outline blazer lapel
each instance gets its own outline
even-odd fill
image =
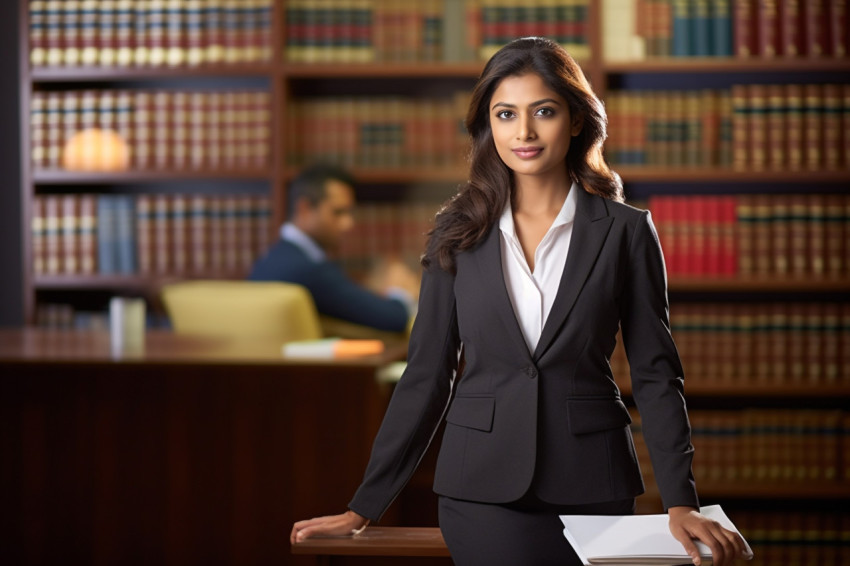
[[[528,352],[528,347],[522,334],[521,328],[517,319],[506,287],[503,273],[501,253],[501,236],[498,221],[491,229],[483,245],[475,252],[481,274],[482,292],[492,294],[492,306],[498,313],[503,322],[504,328],[514,341],[521,347],[521,351]]]
[[[590,194],[579,188],[577,199],[577,207],[567,259],[553,306],[548,316],[533,356],[535,361],[540,359],[547,349],[572,308],[595,263],[610,228],[613,218],[609,216],[603,198]]]

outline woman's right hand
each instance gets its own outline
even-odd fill
[[[293,544],[314,536],[346,536],[355,534],[369,524],[370,520],[350,510],[342,514],[321,517],[300,521],[295,523],[291,532],[290,540]]]

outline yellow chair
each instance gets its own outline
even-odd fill
[[[297,340],[309,340],[321,338],[322,332],[316,307],[309,292],[302,286],[290,283],[217,280],[197,280],[173,283],[163,286],[161,296],[175,333],[220,337],[263,338],[277,339],[282,343]]]

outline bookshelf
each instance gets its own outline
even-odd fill
[[[291,109],[328,102],[331,118],[350,104],[396,101],[436,104],[470,88],[483,67],[482,55],[510,36],[553,32],[570,45],[603,100],[640,91],[673,93],[688,90],[731,92],[735,85],[837,84],[849,89],[848,29],[822,25],[823,35],[811,32],[810,22],[844,8],[843,2],[824,0],[809,2],[737,2],[721,0],[565,0],[561,2],[498,2],[494,0],[445,0],[442,12],[437,1],[395,3],[409,7],[396,14],[382,2],[325,3],[329,6],[376,6],[372,30],[391,21],[402,30],[414,29],[418,22],[443,23],[443,38],[437,41],[426,32],[377,37],[370,50],[357,30],[369,24],[349,13],[339,22],[352,53],[333,45],[333,23],[311,12],[309,2],[293,0],[244,3],[269,10],[260,55],[196,65],[30,66],[31,5],[58,5],[21,0],[21,73],[22,213],[25,268],[23,301],[27,323],[35,323],[38,304],[58,296],[73,302],[78,294],[138,293],[153,298],[163,281],[186,277],[241,277],[244,270],[221,267],[179,272],[113,274],[33,273],[35,241],[30,223],[36,201],[40,196],[72,194],[197,194],[216,197],[232,194],[233,187],[249,186],[248,193],[267,197],[269,240],[284,216],[286,182],[296,174],[303,160],[318,156],[303,145],[306,133],[327,125],[328,114],[294,116]],[[259,165],[85,172],[33,166],[33,137],[30,123],[32,94],[92,90],[167,91],[214,93],[245,89],[265,92],[268,97],[267,159]],[[654,196],[821,194],[847,197],[850,180],[848,128],[850,109],[845,97],[840,110],[842,150],[835,168],[805,166],[797,170],[698,163],[688,165],[617,163],[614,167],[624,180],[630,200],[645,204]],[[850,272],[845,258],[841,273],[829,277],[778,273],[708,275],[677,273],[668,279],[674,318],[680,304],[711,301],[716,303],[819,302],[841,309],[850,290]],[[357,154],[360,145],[339,147],[331,156],[350,168],[363,187],[360,201],[387,203],[422,200],[434,207],[466,176],[462,161],[437,158],[432,163],[409,163],[402,155],[396,163],[375,164]],[[787,408],[839,408],[847,404],[849,376],[844,366],[840,384],[830,386],[725,384],[706,382],[687,386],[693,403],[707,409],[744,410],[762,397]],[[780,483],[740,486],[733,482],[709,484],[703,496],[747,505],[752,498],[778,497],[792,508],[803,500],[848,499],[847,479],[841,485],[824,488]],[[689,26],[703,34],[707,21],[698,17],[705,5],[723,15],[726,51],[695,56],[680,42],[675,56],[672,45]],[[782,33],[773,39],[757,30],[795,20],[787,8],[801,5],[796,54],[790,54]],[[379,122],[368,107],[354,122],[361,130]],[[291,35],[299,24],[315,33],[309,44]],[[734,30],[751,29],[746,56]],[[185,0],[184,6],[222,7],[223,2]],[[558,15],[574,27],[547,27],[553,20],[540,15]],[[392,125],[417,131],[402,113]],[[776,19],[759,19],[769,6],[778,7]],[[181,49],[180,39],[164,37],[165,45]],[[408,214],[405,203],[388,214]],[[392,148],[393,141],[381,138],[374,142]],[[250,44],[250,34],[230,41]],[[361,242],[353,253],[368,256]],[[157,3],[131,2],[135,9]],[[455,106],[451,119],[457,123],[461,115]],[[829,24],[846,23],[846,13]],[[848,240],[845,206],[843,239]],[[846,427],[835,434],[846,440]],[[751,11],[733,10],[746,4]]]

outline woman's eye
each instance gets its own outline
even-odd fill
[[[535,115],[546,117],[548,117],[554,115],[554,110],[548,107],[544,107],[539,109],[535,112]]]
[[[496,117],[500,119],[507,119],[511,118],[513,115],[512,111],[507,110],[503,110],[498,112],[497,111]]]

